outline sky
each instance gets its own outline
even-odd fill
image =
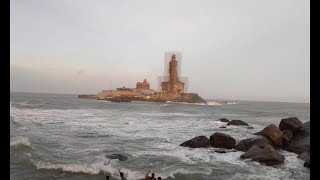
[[[158,90],[158,77],[164,75],[164,59],[166,51],[178,51],[182,53],[181,68],[181,75],[188,77],[188,91],[197,93],[204,98],[267,101],[310,102],[310,2],[302,0],[270,0],[266,1],[248,0],[163,0],[159,1],[141,0],[63,0],[10,0],[10,91],[15,92],[34,92],[76,94],[95,94],[104,89],[114,89],[118,87],[135,87],[136,82],[146,78],[150,83],[151,88]]]

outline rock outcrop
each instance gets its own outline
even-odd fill
[[[98,99],[98,96],[96,95],[90,95],[82,94],[77,96],[79,97],[77,98],[91,99]]]
[[[305,161],[311,160],[310,159],[310,152],[309,151],[305,151],[305,152],[299,154],[298,157],[299,158]]]
[[[231,125],[238,126],[250,126],[248,124],[240,120],[232,120],[226,124],[228,125],[227,126]]]
[[[229,122],[229,120],[225,118],[222,118],[217,121],[224,122]]]
[[[280,164],[284,162],[284,156],[282,155],[278,152],[271,146],[268,144],[265,144],[261,145],[255,145],[251,147],[248,151],[240,156],[241,159],[251,158],[253,160],[258,162],[263,163],[270,166]]]
[[[181,146],[193,148],[206,148],[212,146],[210,145],[210,141],[207,137],[203,136],[200,136],[196,137],[185,142],[179,145]]]
[[[304,167],[306,167],[310,168],[310,160],[309,160],[304,163]]]
[[[228,135],[223,133],[216,132],[210,136],[210,143],[212,147],[222,148],[231,149],[235,147],[236,143],[235,139]]]
[[[282,130],[283,130],[287,129],[293,132],[294,132],[303,126],[303,124],[298,118],[294,117],[292,117],[288,118],[282,119],[279,125],[279,129]]]
[[[273,143],[274,144],[278,146],[282,146],[283,133],[282,132],[276,125],[272,124],[268,126],[263,129],[262,134],[264,136],[270,139]]]
[[[122,154],[112,154],[104,156],[109,159],[118,159],[120,161],[125,161],[129,158],[128,157]]]
[[[264,137],[257,137],[255,138],[251,138],[245,139],[241,141],[236,145],[234,149],[239,150],[237,151],[242,151],[246,152],[247,151],[254,145],[259,145],[268,144],[272,146],[273,145],[271,141],[268,138]]]
[[[291,130],[285,129],[281,132],[283,133],[283,138],[282,142],[284,146],[288,145],[290,141],[293,136],[293,132]]]
[[[283,148],[285,150],[299,154],[306,151],[310,151],[310,121],[308,122],[303,124],[303,126],[299,128],[299,129],[295,131],[293,136],[288,145]]]

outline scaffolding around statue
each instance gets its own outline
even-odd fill
[[[163,76],[159,76],[158,79],[158,90],[162,92],[165,94],[177,95],[182,93],[186,93],[188,88],[188,78],[184,76],[181,76],[181,62],[182,56],[180,52],[170,51],[169,51],[165,53],[164,63],[164,67],[165,71]]]

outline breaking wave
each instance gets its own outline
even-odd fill
[[[22,149],[31,147],[31,144],[28,138],[22,137],[15,139],[14,141],[10,142],[10,147],[14,147],[18,149]]]

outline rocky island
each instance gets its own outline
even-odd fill
[[[125,88],[127,87],[118,88],[115,90],[104,90],[97,94],[87,95],[86,94],[78,95],[78,98],[105,100],[113,102],[126,102],[137,101],[160,102],[168,102],[166,101],[174,102],[197,103],[207,104],[207,102],[196,93],[187,93],[185,89],[186,82],[183,82],[182,78],[181,78],[179,69],[181,60],[180,56],[177,57],[175,52],[166,52],[165,67],[167,67],[167,70],[161,81],[161,90],[157,91],[150,89],[150,85],[146,79],[141,82],[137,82],[136,88]]]

